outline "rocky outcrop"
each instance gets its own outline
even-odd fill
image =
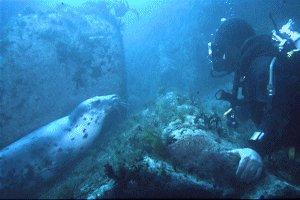
[[[38,11],[16,16],[6,27],[0,40],[0,116],[1,140],[0,147],[49,122],[64,115],[80,102],[93,96],[110,94],[114,93],[125,97],[125,71],[122,38],[118,24],[106,9],[105,4],[100,3],[96,5],[91,5],[92,9],[85,7],[88,11],[85,13],[65,5],[61,5],[48,11],[38,12]]]
[[[231,191],[220,188],[209,182],[200,180],[196,177],[187,174],[183,172],[177,171],[171,165],[166,162],[145,156],[143,160],[139,163],[138,168],[120,168],[118,172],[112,172],[111,177],[115,179],[101,186],[93,192],[87,197],[88,199],[103,198],[146,198],[195,198],[204,197],[208,198],[227,197],[231,195]]]
[[[171,159],[176,166],[184,170],[189,173],[194,174],[203,179],[209,180],[213,180],[217,185],[221,185],[224,187],[230,186],[234,187],[237,181],[235,177],[235,172],[238,165],[239,160],[239,156],[231,154],[226,152],[231,146],[222,146],[221,141],[214,141],[207,131],[203,133],[204,134],[189,137],[182,140],[176,142],[168,147]]]
[[[218,180],[204,180],[195,175],[191,175],[185,171],[174,170],[174,167],[166,162],[146,156],[135,168],[121,168],[110,177],[113,179],[96,189],[88,195],[87,199],[127,198],[212,198],[232,198],[255,199],[283,198],[297,198],[300,194],[300,188],[282,180],[275,176],[267,173],[264,178],[254,185],[247,185],[249,186],[235,184],[235,187],[229,187],[225,185],[221,186],[215,183]],[[225,171],[219,168],[220,171],[214,171],[215,175],[212,175],[212,177],[221,176],[219,177],[229,179],[233,177],[228,176],[227,169]],[[207,164],[211,167],[211,162]],[[205,169],[208,167],[201,166]],[[215,160],[213,156],[211,160]],[[218,156],[225,158],[224,156]]]
[[[266,176],[258,183],[251,189],[246,190],[242,196],[243,198],[248,199],[260,199],[289,198],[299,198],[300,194],[300,187],[295,185],[293,185],[271,174],[266,174]]]

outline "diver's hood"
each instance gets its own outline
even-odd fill
[[[228,47],[227,49],[215,43],[208,43],[208,45],[209,57],[212,64],[211,70],[211,74],[213,77],[224,76],[231,73],[235,71],[236,67],[236,66],[234,63],[230,58],[229,54],[225,52],[228,52]]]
[[[212,63],[212,73],[224,73],[220,75],[225,75],[230,73],[236,70],[238,66],[238,61],[240,58],[240,49],[244,42],[249,38],[255,35],[255,31],[253,29],[245,20],[236,18],[232,18],[224,21],[223,20],[221,24],[214,35],[214,42],[209,44],[209,51],[210,59]]]

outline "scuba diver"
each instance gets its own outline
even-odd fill
[[[262,157],[269,155],[276,150],[283,147],[292,147],[297,149],[300,137],[300,73],[300,34],[292,29],[293,21],[290,21],[279,30],[274,22],[273,18],[271,18],[275,28],[272,35],[257,35],[252,27],[244,20],[235,18],[226,20],[218,27],[213,43],[208,43],[210,59],[212,63],[212,75],[216,77],[234,73],[233,89],[231,93],[220,90],[216,93],[216,98],[220,100],[227,100],[231,105],[231,109],[224,114],[228,119],[228,125],[235,127],[237,126],[236,118],[249,118],[255,123],[257,130],[249,140],[249,148],[237,149],[230,151],[233,153],[238,153],[241,157],[238,168],[236,172],[237,177],[243,182],[249,183],[258,179],[261,175],[263,166]]]

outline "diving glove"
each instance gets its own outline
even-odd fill
[[[262,173],[263,167],[263,163],[261,157],[257,152],[252,149],[248,148],[244,148],[240,149],[235,149],[228,152],[231,153],[235,153],[239,154],[240,158],[240,159],[238,167],[236,171],[236,175],[238,179],[239,180],[244,183],[250,183],[255,181],[259,179]]]

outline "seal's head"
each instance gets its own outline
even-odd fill
[[[80,105],[83,104],[85,106],[89,107],[93,109],[109,109],[113,107],[118,105],[120,102],[120,100],[118,96],[116,95],[109,95],[105,96],[96,96],[85,101],[80,104]]]
[[[78,118],[87,113],[91,113],[95,114],[99,112],[104,113],[102,112],[106,113],[115,108],[119,106],[121,102],[118,96],[116,95],[108,95],[106,96],[96,96],[92,98],[86,100],[79,104],[75,109],[70,115],[69,117],[72,122],[76,122]]]

